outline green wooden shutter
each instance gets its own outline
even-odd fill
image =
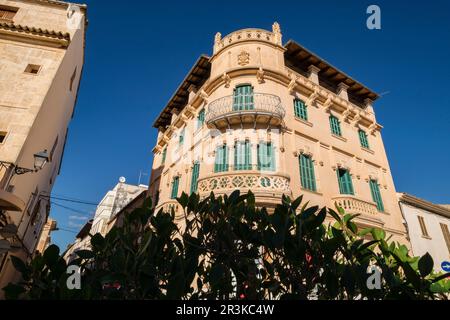
[[[244,166],[245,166],[244,170],[251,170],[251,145],[249,140],[246,140],[245,143],[245,162]]]
[[[201,128],[203,126],[205,119],[205,109],[202,109],[199,113],[197,119],[197,128]]]
[[[224,153],[223,162],[223,170],[222,170],[223,172],[228,171],[229,156],[228,152],[228,148],[226,144],[223,147],[223,155]]]
[[[269,165],[268,169],[272,171],[275,171],[276,168],[274,147],[272,143],[268,143],[267,146],[268,155]]]
[[[360,129],[358,132],[359,132],[359,135],[361,146],[365,148],[369,149],[368,137],[367,136],[366,132]]]
[[[234,161],[235,170],[250,170],[251,168],[251,155],[250,142],[248,140],[240,142],[236,142],[235,146],[235,150]]]
[[[215,166],[214,171],[217,172],[215,173],[220,172],[221,167],[220,165],[223,157],[222,154],[223,150],[222,146],[220,146],[216,148]]]
[[[225,143],[223,146],[221,146],[217,147],[216,151],[215,168],[215,172],[223,172],[228,171],[228,149]]]
[[[259,143],[257,147],[257,164],[258,170],[262,170],[263,168],[263,164],[264,158],[263,160],[264,154],[264,145],[263,143]]]
[[[329,119],[330,121],[331,132],[336,135],[341,136],[342,134],[339,119],[336,117],[332,115],[331,115]]]
[[[377,204],[377,207],[378,211],[383,212],[384,212],[384,206],[381,195],[378,182],[375,180],[370,180],[369,183],[373,201]]]
[[[183,145],[184,141],[185,132],[185,128],[183,128],[180,133],[179,138],[179,145]]]
[[[275,171],[276,169],[276,162],[274,149],[272,143],[268,143],[262,142],[258,144],[258,170],[266,170]]]
[[[166,160],[167,152],[167,147],[165,148],[164,149],[162,153],[162,157],[161,164],[164,164]]]
[[[302,119],[306,121],[308,120],[307,109],[306,105],[302,100],[296,99],[294,101],[294,112],[296,117]]]
[[[337,172],[339,185],[340,193],[342,194],[346,194],[353,195],[354,193],[352,181],[351,177],[348,170],[342,169],[338,169]]]
[[[235,143],[234,162],[234,169],[237,170],[242,170],[242,156],[243,156],[241,148],[242,148],[242,143],[238,141],[236,142]]]
[[[314,165],[311,157],[302,154],[299,158],[299,159],[301,182],[302,187],[308,190],[313,191],[317,191],[316,183],[315,178]]]
[[[254,106],[253,89],[251,85],[240,85],[242,86],[237,86],[234,91],[233,106],[233,110],[253,110]]]
[[[176,199],[178,195],[179,178],[178,176],[176,177],[174,177],[173,180],[172,186],[171,199]]]
[[[198,161],[194,163],[192,174],[191,183],[191,188],[190,190],[191,194],[197,192],[198,182],[200,166],[200,164]]]

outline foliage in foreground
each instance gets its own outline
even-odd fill
[[[66,283],[68,266],[54,245],[27,264],[13,257],[14,266],[22,273],[23,281],[18,284],[11,284],[4,288],[7,298],[13,299],[264,299],[445,299],[450,291],[449,275],[433,274],[433,260],[429,254],[420,257],[409,257],[406,246],[388,241],[383,230],[373,229],[359,230],[354,222],[356,215],[348,215],[339,207],[336,211],[324,208],[301,206],[302,197],[294,200],[284,197],[273,213],[255,207],[255,199],[252,193],[242,195],[237,191],[228,196],[216,197],[212,194],[201,202],[197,194],[183,195],[178,199],[184,214],[176,217],[174,212],[154,212],[149,201],[126,217],[123,227],[113,229],[104,237],[98,234],[91,237],[92,250],[77,251],[78,258],[69,264],[82,266],[81,290],[68,290]],[[367,268],[373,265],[382,271],[381,289],[369,290]],[[324,224],[327,214],[335,220],[332,224]]]

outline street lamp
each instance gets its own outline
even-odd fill
[[[11,169],[11,173],[3,180],[0,179],[0,190],[6,188],[14,175],[22,175],[28,173],[37,172],[43,169],[46,163],[50,161],[49,156],[47,150],[45,150],[34,154],[34,169],[31,169],[20,167],[13,163],[0,160],[0,169],[4,168],[7,169]]]
[[[49,160],[49,156],[47,150],[45,150],[34,154],[34,169],[23,168],[21,167],[15,166],[14,169],[15,174],[20,175],[27,173],[33,172],[37,172],[41,170],[42,170],[45,165]]]
[[[34,165],[35,171],[37,171],[42,170],[45,165],[49,160],[49,156],[47,150],[44,150],[44,151],[34,154]]]

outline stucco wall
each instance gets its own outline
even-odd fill
[[[361,225],[382,227],[397,240],[406,243],[405,230],[397,201],[396,192],[382,138],[380,131],[375,129],[376,121],[372,106],[368,105],[366,109],[353,105],[343,98],[346,94],[330,91],[318,85],[317,79],[297,73],[285,66],[281,47],[271,42],[253,40],[239,41],[219,49],[211,59],[211,76],[202,87],[192,93],[187,107],[178,115],[174,114],[171,126],[159,134],[159,139],[155,153],[150,189],[150,195],[155,196],[157,190],[160,191],[159,204],[174,203],[170,198],[173,176],[180,176],[179,192],[190,192],[193,161],[200,160],[200,180],[218,175],[214,173],[214,149],[226,141],[229,147],[233,147],[235,140],[242,141],[248,138],[252,144],[252,163],[256,164],[256,144],[260,141],[275,141],[276,161],[277,166],[274,175],[289,177],[290,191],[295,198],[303,193],[305,200],[314,205],[334,207],[334,197],[340,196],[336,171],[338,167],[348,168],[351,174],[356,198],[367,203],[373,203],[369,185],[369,179],[377,179],[386,212],[377,212],[361,220]],[[255,93],[273,94],[279,97],[286,112],[283,125],[271,129],[279,129],[279,134],[267,132],[268,124],[233,126],[230,132],[221,131],[219,136],[212,138],[211,131],[205,126],[197,130],[197,115],[202,108],[207,110],[215,100],[233,94],[233,89],[240,84],[251,84]],[[301,188],[298,155],[303,152],[313,157],[318,192],[312,192]],[[294,97],[307,102],[308,121],[299,120],[294,115]],[[337,116],[341,121],[342,137],[337,137],[331,134],[329,120],[330,114]],[[370,150],[361,147],[358,132],[360,128],[368,133]],[[342,105],[347,105],[347,112],[359,112],[364,119],[359,122],[354,115],[349,117]],[[219,175],[247,175],[245,171],[230,171]],[[185,135],[183,146],[179,146],[179,136],[184,127]],[[162,165],[162,149],[167,146],[166,164]],[[338,100],[331,108],[323,96]],[[233,148],[229,149],[229,166],[233,165]],[[309,102],[313,92],[319,92],[319,98]],[[273,203],[279,202],[279,196],[274,196]],[[167,144],[159,143],[165,139],[169,140]],[[267,196],[276,194],[267,190]],[[247,35],[246,31],[242,31],[243,36]],[[173,132],[168,137],[166,132]]]
[[[447,247],[441,227],[440,228],[440,223],[446,224],[450,229],[450,219],[423,209],[416,207],[412,205],[400,202],[401,208],[408,226],[408,232],[411,244],[413,254],[417,256],[422,256],[428,252],[433,257],[435,269],[437,271],[441,271],[441,263],[444,261],[450,261],[450,253]],[[418,218],[419,216],[423,217],[427,231],[428,231],[429,237],[424,237],[420,225]]]

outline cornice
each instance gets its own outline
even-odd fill
[[[446,208],[441,206],[422,199],[418,198],[406,193],[399,193],[398,196],[400,202],[414,206],[431,212],[445,217],[450,219],[450,210]]]
[[[328,111],[333,110],[343,114],[344,120],[351,122],[355,126],[361,123],[368,127],[372,134],[383,127],[371,119],[366,111],[360,107],[338,96],[333,92],[317,84],[305,77],[286,67],[284,72],[269,68],[263,68],[259,66],[247,66],[231,69],[221,75],[208,79],[198,91],[196,95],[189,101],[177,117],[171,126],[181,127],[189,119],[194,115],[194,110],[204,104],[208,104],[208,99],[212,92],[222,85],[229,86],[231,79],[245,75],[253,75],[258,79],[263,72],[264,80],[270,80],[281,84],[287,87],[294,94],[296,91],[305,93],[308,97],[307,103],[311,105],[319,103]],[[173,131],[169,127],[166,131],[163,137],[170,138]],[[166,142],[162,137],[156,144],[163,146]]]
[[[20,1],[38,4],[41,5],[53,6],[57,7],[61,7],[65,9],[67,9],[70,5],[74,5],[79,7],[82,11],[87,9],[87,5],[86,4],[82,4],[67,2],[63,1],[51,0],[20,0]]]
[[[27,42],[38,42],[48,46],[67,48],[70,43],[70,33],[64,33],[52,30],[38,28],[20,25],[12,23],[4,22],[0,22],[0,35],[7,37],[5,38],[18,39]]]

